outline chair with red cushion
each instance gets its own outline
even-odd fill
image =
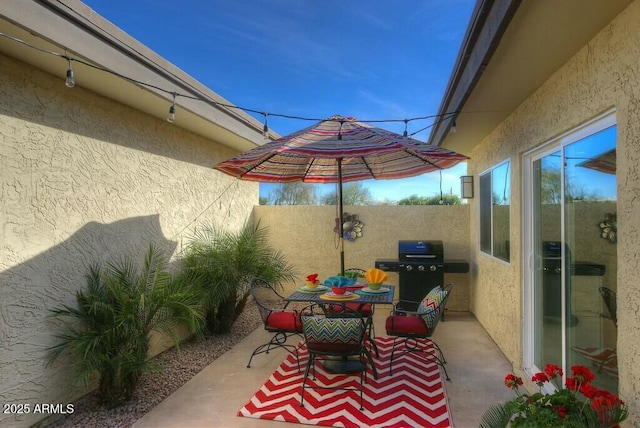
[[[401,308],[407,307],[407,303],[413,303],[412,308],[417,302],[408,302],[400,300],[394,306],[393,312],[386,320],[386,334],[394,337],[389,372],[391,376],[394,359],[410,353],[420,355],[430,361],[434,361],[442,367],[447,380],[450,380],[445,366],[446,362],[441,349],[431,338],[439,322],[443,318],[446,302],[451,293],[454,284],[450,284],[442,289],[438,286],[431,290],[419,304],[416,311],[409,311]]]
[[[367,364],[368,358],[364,344],[367,327],[365,319],[357,312],[345,307],[336,312],[334,305],[313,304],[303,310],[301,317],[306,345],[309,355],[303,378],[300,405],[304,406],[305,389],[357,390],[360,394],[360,410],[363,410],[363,384],[366,379]],[[329,357],[335,357],[339,359],[330,361],[345,366],[345,373],[359,373],[359,387],[354,387],[345,382],[326,383],[324,377],[322,381],[316,377],[315,363],[320,360],[325,360]],[[307,383],[310,372],[314,382]]]
[[[302,338],[302,324],[300,318],[300,312],[286,309],[289,303],[275,289],[269,282],[261,278],[252,278],[250,289],[252,296],[256,303],[266,330],[274,334],[270,341],[257,347],[253,352],[246,367],[250,367],[253,356],[263,353],[267,353],[272,349],[279,347],[284,349],[293,354],[298,358],[297,346],[286,344],[287,338],[291,336],[296,335]],[[300,365],[298,360],[298,367],[300,370]]]

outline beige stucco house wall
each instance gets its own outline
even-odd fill
[[[452,206],[346,206],[343,211],[357,215],[364,224],[363,236],[352,242],[344,242],[345,268],[374,268],[376,259],[398,259],[398,240],[443,240],[445,259],[469,261],[468,231],[469,219],[469,207],[465,205]],[[338,274],[340,270],[340,253],[337,237],[332,231],[335,225],[336,206],[256,206],[254,212],[255,219],[269,229],[270,244],[282,252],[295,267],[301,280],[310,273],[317,273],[323,278]],[[454,290],[447,304],[447,310],[469,311],[469,273],[446,273],[444,283],[454,283]],[[389,272],[389,283],[398,285],[398,273]],[[288,289],[293,290],[297,284],[287,284]]]
[[[62,357],[49,367],[45,366],[46,348],[57,342],[54,335],[60,331],[49,317],[49,310],[62,304],[75,305],[75,293],[85,286],[85,277],[91,264],[114,261],[128,254],[141,261],[151,242],[165,250],[167,257],[175,255],[196,224],[212,221],[232,229],[240,227],[251,215],[253,207],[258,201],[258,184],[239,181],[212,169],[214,164],[239,152],[224,139],[205,138],[206,123],[198,118],[201,135],[183,127],[189,113],[184,106],[177,112],[180,120],[172,124],[141,109],[86,88],[82,83],[88,77],[77,71],[78,83],[72,90],[64,85],[64,74],[50,73],[4,53],[2,48],[14,49],[8,40],[2,39],[0,46],[0,402],[8,404],[31,403],[72,403],[87,392],[74,378],[70,362]],[[49,415],[37,414],[16,415],[2,412],[0,416],[0,426],[29,426]],[[262,141],[258,123],[247,116],[233,126],[255,135],[255,141],[246,140],[246,145],[253,146]],[[41,12],[38,5],[30,2],[19,5],[33,8],[32,13],[20,15],[28,19]],[[110,49],[95,42],[92,49],[103,54]],[[110,86],[116,99],[121,89],[105,83],[104,93]],[[168,104],[160,98],[161,115],[166,115]],[[0,17],[3,32],[13,28]],[[3,4],[2,8],[14,12],[18,6]],[[148,71],[143,77],[153,81],[155,73]],[[143,90],[132,88],[130,92],[143,97]],[[23,46],[21,52],[30,53],[29,48]]]
[[[615,109],[617,124],[618,241],[617,245],[618,329],[617,346],[619,366],[619,389],[621,397],[627,401],[631,410],[630,426],[637,426],[640,422],[640,322],[637,311],[640,306],[639,267],[640,241],[640,177],[638,173],[640,156],[640,1],[634,1],[618,16],[520,105],[468,154],[471,158],[468,164],[469,172],[475,176],[505,159],[511,161],[511,263],[506,263],[479,252],[479,208],[477,199],[470,204],[470,230],[472,273],[470,286],[471,310],[517,369],[522,369],[523,317],[523,292],[522,217],[522,160],[524,152],[539,146],[611,109]]]

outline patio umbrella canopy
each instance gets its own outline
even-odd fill
[[[215,169],[242,180],[277,183],[284,183],[300,181],[311,183],[338,183],[338,197],[339,217],[343,214],[342,191],[342,183],[367,179],[395,179],[411,177],[436,170],[449,168],[468,159],[468,157],[440,147],[426,144],[356,120],[339,116],[333,116],[314,125],[251,150],[215,165]],[[344,273],[343,224],[339,221],[341,244],[341,272]]]

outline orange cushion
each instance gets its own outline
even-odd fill
[[[414,335],[417,336],[427,336],[428,330],[422,319],[422,318],[414,316],[388,316],[385,324],[386,328],[387,335],[398,336]]]
[[[268,316],[265,328],[268,330],[276,330],[292,332],[302,332],[302,325],[299,313],[291,311],[283,311],[281,312],[273,312]]]

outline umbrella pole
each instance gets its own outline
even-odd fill
[[[344,235],[342,214],[343,212],[343,200],[342,189],[343,185],[342,176],[342,158],[337,158],[338,176],[338,187],[337,191],[339,212],[338,214],[339,222],[340,251],[341,274],[343,277],[345,272],[344,249]]]

